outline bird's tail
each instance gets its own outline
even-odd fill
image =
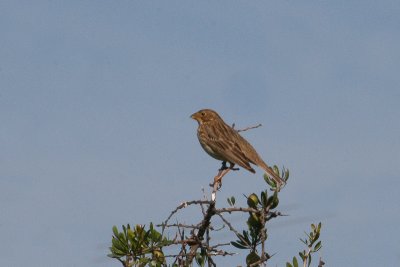
[[[260,164],[260,167],[262,167],[268,176],[272,178],[278,185],[282,185],[286,184],[286,182],[274,172],[272,168],[267,165],[266,163],[262,162],[262,164]]]

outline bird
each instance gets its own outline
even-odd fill
[[[250,163],[259,167],[279,185],[285,184],[285,181],[281,178],[267,165],[248,141],[240,135],[238,131],[224,122],[224,121],[217,112],[211,109],[202,109],[189,116],[198,122],[197,136],[200,144],[205,151],[212,157],[218,160],[222,161],[222,169],[228,169],[225,164],[226,162],[230,163],[229,169],[234,169],[234,165],[236,164],[249,171],[255,173],[254,169],[250,164]]]

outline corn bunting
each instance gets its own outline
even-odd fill
[[[204,150],[212,157],[223,162],[223,166],[222,169],[227,169],[226,162],[230,163],[229,169],[233,169],[234,165],[236,164],[255,174],[255,170],[249,165],[251,163],[261,168],[274,180],[280,185],[285,183],[261,158],[251,144],[247,141],[235,130],[224,122],[220,116],[214,111],[210,109],[203,109],[191,115],[191,118],[197,121],[198,123],[197,135],[200,143]]]

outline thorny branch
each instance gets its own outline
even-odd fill
[[[198,231],[197,235],[193,236],[196,241],[197,239],[197,243],[191,246],[190,252],[188,258],[187,256],[186,264],[189,265],[192,263],[194,255],[196,254],[197,249],[201,246],[201,242],[204,238],[204,235],[210,224],[211,219],[212,217],[215,213],[215,203],[213,200],[209,205],[209,206],[198,230]]]
[[[238,211],[245,212],[250,212],[259,213],[259,211],[255,209],[251,208],[236,207],[233,207],[229,208],[224,208],[218,209],[217,208],[216,213],[226,213],[224,212],[230,213]]]
[[[287,216],[278,211],[270,211],[270,206],[261,208],[257,207],[240,207],[216,208],[216,195],[221,186],[222,177],[231,170],[234,170],[233,166],[227,167],[224,161],[222,166],[214,180],[212,185],[211,200],[208,200],[203,190],[203,200],[195,200],[183,202],[172,211],[168,217],[162,224],[158,225],[162,227],[162,234],[166,228],[173,227],[177,227],[180,239],[181,240],[177,240],[178,236],[173,240],[172,244],[180,244],[181,248],[179,254],[175,255],[167,255],[166,257],[175,257],[175,262],[180,266],[190,266],[197,254],[198,249],[202,249],[202,255],[206,256],[209,267],[216,265],[212,257],[217,256],[230,256],[236,253],[224,251],[219,247],[230,246],[232,243],[224,243],[213,245],[211,243],[211,232],[219,230],[227,226],[244,245],[252,250],[256,250],[257,245],[261,245],[261,251],[259,259],[248,266],[265,266],[270,257],[267,253],[265,243],[267,238],[266,233],[266,223],[273,218],[280,216]],[[247,240],[242,236],[222,214],[230,213],[241,212],[256,215],[260,218],[260,230],[257,242]],[[168,223],[171,218],[180,210],[192,205],[199,205],[203,216],[202,220],[198,224]],[[222,228],[216,230],[211,224],[211,219],[216,214],[223,222]],[[261,127],[261,124],[254,126],[240,130],[236,130],[239,132]],[[190,237],[185,236],[185,229],[190,230]],[[319,267],[325,264],[320,259]],[[234,123],[231,128],[234,128]]]
[[[237,237],[241,239],[241,241],[245,243],[246,245],[250,246],[250,244],[248,244],[246,240],[242,239],[241,236],[237,230],[220,214],[217,214],[221,219],[228,227],[232,232],[234,232]]]
[[[166,219],[162,225],[163,226],[163,232],[165,227],[163,225],[167,225],[170,219],[177,211],[186,207],[190,205],[197,204],[210,204],[211,202],[212,201],[204,200],[195,200],[191,201],[187,201],[180,204],[176,209],[172,211],[168,218]]]
[[[254,209],[236,208],[225,208],[217,210],[215,207],[216,202],[216,194],[221,185],[222,176],[228,172],[222,167],[214,180],[213,188],[211,197],[211,201],[207,200],[204,194],[205,200],[195,200],[182,203],[172,211],[168,217],[160,226],[162,226],[162,233],[168,227],[178,227],[178,231],[180,236],[180,241],[175,240],[173,243],[182,244],[181,252],[177,256],[175,263],[178,261],[180,265],[183,264],[182,260],[183,260],[182,256],[186,255],[186,260],[184,265],[188,266],[192,263],[193,259],[196,255],[197,250],[202,247],[206,248],[209,266],[217,266],[210,256],[221,255],[225,256],[234,254],[221,250],[217,250],[216,247],[229,245],[229,243],[210,246],[210,230],[215,230],[211,225],[211,219],[216,213],[227,222],[220,213],[228,212],[230,213],[235,211],[250,212],[254,212],[258,211]],[[172,217],[175,214],[180,210],[189,206],[190,205],[200,205],[204,219],[198,225],[190,225],[178,223],[174,224],[168,224],[168,222]],[[181,231],[180,228],[192,229],[190,239],[185,239],[184,234],[184,230]],[[186,252],[185,244],[190,245],[190,251]],[[228,222],[228,227],[234,228]],[[205,209],[204,205],[208,205],[207,209]],[[204,238],[206,239],[204,244],[203,242]],[[197,235],[195,232],[197,229]]]
[[[211,256],[220,255],[233,255],[233,253],[215,249],[220,246],[228,246],[230,243],[210,245],[210,231],[215,230],[211,225],[211,218],[216,214],[228,228],[245,244],[250,247],[251,246],[239,233],[232,225],[222,214],[225,213],[239,212],[252,213],[261,215],[262,225],[260,242],[262,246],[262,252],[260,260],[257,262],[260,264],[264,263],[267,259],[265,251],[265,242],[266,238],[265,231],[265,222],[277,216],[282,216],[281,212],[270,212],[269,209],[262,209],[260,210],[255,208],[233,207],[216,209],[216,194],[221,185],[221,179],[216,179],[220,176],[222,176],[227,173],[223,162],[223,165],[214,181],[211,198],[211,201],[206,198],[203,188],[204,200],[193,200],[182,203],[172,211],[168,217],[160,226],[163,226],[163,231],[168,227],[178,227],[178,231],[180,236],[180,240],[175,240],[173,243],[182,245],[181,252],[176,256],[180,265],[190,266],[199,248],[206,248],[208,259],[208,266],[216,266]],[[181,224],[183,223],[168,224],[168,222],[175,213],[191,205],[200,205],[203,216],[203,218],[201,222],[195,225]],[[191,229],[191,234],[190,238],[184,238],[184,229]],[[190,251],[186,251],[186,245],[190,245]],[[258,127],[261,125],[254,127],[249,127],[248,129]],[[185,256],[187,260],[183,260]],[[207,205],[207,210],[204,206]]]

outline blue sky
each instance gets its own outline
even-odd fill
[[[0,235],[0,266],[7,266],[73,266],[119,266],[118,262],[106,258],[113,225],[160,222],[182,201],[202,198],[201,188],[207,186],[220,164],[201,150],[196,137],[196,123],[188,117],[200,108],[214,108],[229,123],[235,122],[238,128],[262,123],[263,127],[242,134],[257,148],[267,163],[284,165],[291,170],[291,180],[281,196],[282,211],[291,215],[271,223],[268,249],[277,253],[271,261],[271,266],[281,266],[302,248],[298,239],[312,222],[323,222],[323,248],[320,253],[329,266],[395,266],[399,263],[400,181],[400,49],[400,3],[395,1],[167,1],[18,1],[1,1],[0,6]],[[240,204],[246,202],[239,197],[265,186],[259,168],[256,175],[242,171],[229,174],[219,195],[222,205],[227,196],[236,195]],[[219,266],[242,264],[243,254],[237,257],[220,259]],[[187,223],[199,213],[189,209],[177,218]],[[219,236],[229,241],[230,234]]]

